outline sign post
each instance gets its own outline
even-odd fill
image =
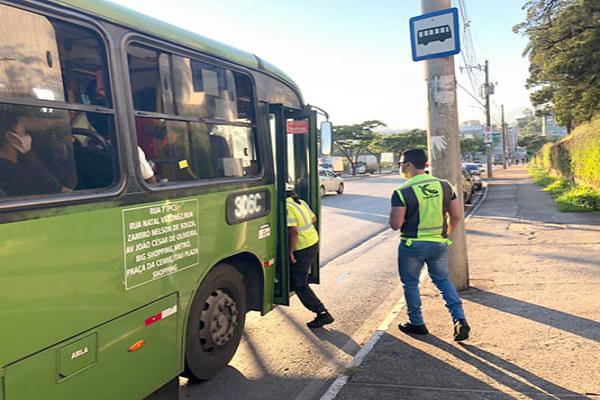
[[[463,201],[460,147],[460,140],[458,128],[458,116],[456,98],[456,84],[454,60],[453,55],[460,53],[460,44],[458,20],[458,10],[450,7],[451,0],[421,0],[423,15],[410,18],[410,30],[413,61],[425,60],[425,78],[427,82],[428,97],[428,153],[433,175],[451,182],[457,189],[458,200]],[[462,290],[468,288],[468,264],[464,223],[460,223],[454,230],[451,236],[453,244],[449,252],[450,277],[457,289]],[[464,212],[461,206],[460,213]]]

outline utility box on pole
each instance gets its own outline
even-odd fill
[[[455,68],[453,54],[460,52],[458,13],[456,8],[451,8],[451,0],[421,0],[423,15],[411,19],[410,24],[413,61],[425,60],[425,75],[428,93],[428,151],[432,174],[437,177],[450,181],[455,187],[460,201],[462,202],[462,177],[457,105]],[[468,289],[468,263],[464,222],[453,231],[451,238],[453,242],[449,252],[450,277],[458,290]]]

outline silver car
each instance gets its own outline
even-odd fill
[[[342,177],[328,169],[319,169],[319,176],[320,184],[319,191],[321,196],[323,196],[328,192],[335,192],[341,195],[344,191],[344,182]]]

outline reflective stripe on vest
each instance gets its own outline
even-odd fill
[[[308,230],[312,227],[312,215],[311,215],[309,210],[307,210],[302,206],[293,201],[291,201],[287,203],[289,204],[295,208],[298,213],[302,216],[303,221],[303,225],[301,226],[299,225],[296,227],[300,233],[304,232]],[[307,212],[308,214],[308,219],[307,216]]]

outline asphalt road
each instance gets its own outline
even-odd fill
[[[314,315],[303,308],[296,297],[291,298],[291,307],[279,307],[264,317],[255,312],[248,314],[244,336],[235,357],[226,369],[214,379],[199,384],[187,385],[182,378],[182,399],[204,399],[227,400],[246,399],[277,400],[301,400],[318,399],[378,327],[402,294],[395,261],[398,234],[387,229],[391,192],[403,182],[397,174],[345,181],[346,190],[343,195],[326,195],[322,203],[322,225],[321,284],[313,288],[337,320],[326,328],[311,331],[305,325]],[[479,194],[473,201],[477,204]]]
[[[323,198],[321,273],[321,284],[314,289],[337,320],[325,329],[311,331],[304,324],[313,317],[294,296],[291,300],[291,307],[280,307],[263,317],[254,312],[248,314],[245,333],[238,351],[229,366],[218,376],[210,381],[192,385],[182,384],[182,399],[227,399],[296,400],[317,398],[350,360],[373,332],[400,295],[396,269],[387,267],[394,252],[393,248],[378,249],[379,240],[394,234],[386,229],[391,192],[403,181],[397,174],[345,181],[346,190],[343,195],[328,195]]]
[[[321,266],[325,264],[358,245],[374,235],[387,229],[391,193],[406,180],[397,175],[385,175],[365,178],[351,179],[345,182],[346,191],[343,195],[331,194],[324,197],[322,203],[322,215],[321,234],[322,238],[321,255]]]

